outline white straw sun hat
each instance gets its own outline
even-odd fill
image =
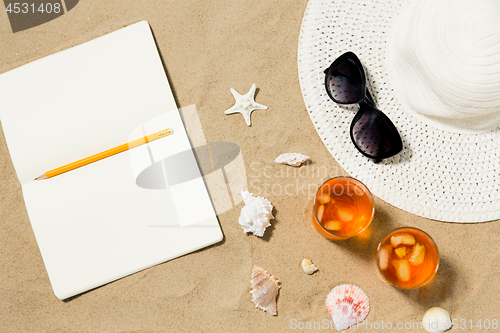
[[[309,0],[302,24],[298,49],[298,63],[300,84],[306,106],[317,132],[335,159],[349,174],[365,183],[375,195],[395,206],[412,213],[432,219],[453,222],[482,222],[500,219],[500,91],[500,1],[496,0],[329,0]],[[370,90],[378,107],[392,120],[402,137],[404,148],[400,154],[376,164],[359,153],[350,140],[349,127],[357,109],[338,105],[329,98],[324,87],[324,71],[339,55],[351,50],[358,56],[364,67]]]

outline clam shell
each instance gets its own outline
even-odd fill
[[[291,166],[300,166],[301,164],[309,159],[309,156],[304,155],[297,153],[284,153],[286,154],[282,154],[275,159],[274,158],[274,162],[283,164],[287,164]]]
[[[444,332],[452,327],[452,321],[448,312],[442,308],[436,307],[432,307],[426,312],[422,320],[422,323],[425,330],[430,333],[440,333]]]
[[[255,305],[257,307],[273,315],[277,315],[276,297],[280,288],[279,281],[269,274],[263,269],[255,265],[253,268],[251,281],[252,291],[249,292],[252,294],[252,301]]]
[[[345,330],[359,322],[363,321],[368,314],[370,308],[368,296],[357,286],[346,284],[345,284],[334,287],[327,297],[326,304],[327,309],[335,325],[336,330],[339,331]]]

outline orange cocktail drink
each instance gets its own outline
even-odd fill
[[[312,218],[315,229],[323,236],[329,239],[337,240],[342,239],[347,239],[360,233],[368,227],[372,220],[374,215],[374,203],[372,195],[366,186],[356,179],[349,177],[337,177],[328,180],[319,188],[315,197],[314,202]]]
[[[430,236],[417,228],[400,228],[393,231],[382,240],[377,247],[376,258],[378,270],[383,280],[394,286],[404,289],[411,289],[423,286],[432,280],[438,269],[439,263],[439,253],[436,245]]]

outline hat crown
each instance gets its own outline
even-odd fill
[[[392,29],[389,44],[389,56],[390,79],[397,96],[405,106],[431,125],[456,132],[480,132],[500,126],[500,2],[496,0],[422,0],[415,1],[396,21]]]

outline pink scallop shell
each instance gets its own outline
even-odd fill
[[[370,308],[368,296],[357,286],[347,284],[343,284],[332,289],[326,299],[326,307],[335,325],[336,331],[342,331],[364,320],[368,314]]]

